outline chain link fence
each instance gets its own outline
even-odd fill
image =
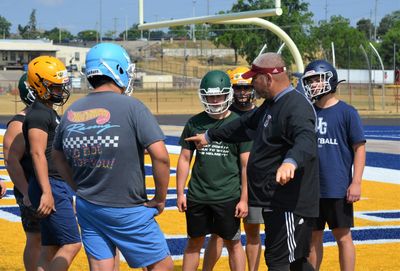
[[[135,82],[135,89],[132,96],[140,100],[155,114],[194,114],[203,110],[197,91],[199,84],[199,79],[194,78],[187,76],[174,76],[172,82],[147,82],[145,87],[140,81]],[[365,84],[350,84],[344,83],[338,86],[337,97],[352,105],[359,111],[361,115],[384,115],[399,114],[400,106],[400,85],[386,85],[383,91],[382,85],[373,85],[371,89]],[[18,82],[11,80],[0,80],[0,115],[13,115],[19,112],[24,108],[24,104],[20,100],[18,89]],[[63,107],[59,108],[59,113],[61,113],[73,102],[89,93],[90,89],[86,81],[83,78],[79,88],[73,88],[70,99]],[[262,100],[256,103],[261,104]]]

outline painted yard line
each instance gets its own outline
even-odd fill
[[[400,221],[400,210],[385,210],[383,211],[360,211],[354,212],[354,216],[358,218],[360,218],[371,221],[380,222],[387,222]]]
[[[2,219],[12,222],[20,222],[21,220],[20,216],[18,216],[9,212],[1,210],[0,211],[0,219]]]
[[[363,241],[353,241],[356,246],[359,245],[375,245],[380,244],[399,243],[400,241],[400,239],[388,240],[387,239],[385,240]],[[326,242],[328,243],[323,243],[323,246],[326,247],[337,246],[337,243],[335,242]],[[171,256],[174,261],[177,260],[181,260],[183,259],[183,255],[173,255]],[[224,257],[228,257],[228,252],[226,248],[225,247],[222,249],[222,253],[221,256]],[[204,258],[204,253],[205,249],[201,249],[200,253],[200,257],[203,258]],[[262,246],[262,250],[265,250],[265,246],[263,244]],[[245,249],[244,245],[243,248]]]
[[[181,148],[181,146],[173,145],[166,144],[166,147],[169,154],[180,154]]]
[[[353,241],[357,244],[364,244],[391,243],[400,242],[400,227],[380,227],[378,228],[372,228],[358,229],[356,228],[352,230]],[[167,236],[167,242],[171,252],[171,254],[176,256],[181,255],[185,248],[187,243],[187,237],[182,235],[174,238],[169,235],[169,239]],[[324,244],[332,245],[335,243],[333,235],[330,231],[324,231]],[[241,240],[242,244],[245,244],[245,235],[241,234]],[[261,233],[262,244],[265,239],[265,235]]]
[[[388,183],[400,185],[400,170],[391,169],[387,169],[383,168],[366,166],[364,169],[363,178],[363,180],[367,180],[377,182]]]

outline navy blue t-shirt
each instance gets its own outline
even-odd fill
[[[351,183],[352,179],[352,169],[354,157],[353,145],[366,141],[360,117],[356,109],[340,100],[338,103],[328,108],[323,109],[315,106],[317,117],[317,125],[318,147],[320,166],[320,192],[321,198],[345,198],[347,189]]]

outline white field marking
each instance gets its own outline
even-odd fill
[[[378,240],[358,241],[353,241],[355,245],[362,245],[366,244],[370,245],[379,244],[398,243],[400,243],[400,239],[380,239]],[[325,242],[327,243],[323,243],[323,247],[337,246],[337,243],[335,242]],[[173,260],[181,260],[183,259],[183,255],[173,255],[171,256]],[[223,247],[221,256],[224,257],[228,257],[228,252],[226,248],[224,247]],[[202,259],[204,256],[204,249],[201,249],[200,256]],[[262,250],[265,250],[265,246],[263,244],[262,246]]]
[[[167,194],[166,199],[177,199],[177,195],[175,194]],[[154,194],[147,194],[148,198],[150,198],[154,197]]]
[[[21,218],[18,216],[9,212],[4,211],[0,209],[0,219],[3,219],[12,222],[21,222]],[[18,207],[18,205],[1,205],[0,208],[3,207]]]
[[[395,212],[400,213],[400,210],[387,210],[381,211],[377,210],[379,211],[360,211],[354,212],[354,215],[355,217],[371,221],[380,222],[387,222],[400,221],[400,217],[398,218],[387,218],[375,216],[372,215],[375,213],[377,214],[382,213],[393,213]]]
[[[363,178],[363,180],[386,183],[396,184],[400,185],[400,170],[390,169],[383,168],[377,167],[366,166],[364,169]]]
[[[9,176],[7,175],[0,175],[0,180],[2,180],[4,182],[11,182],[11,180]]]
[[[143,165],[150,167],[152,167],[152,164],[148,164],[146,163]],[[176,172],[176,167],[170,167],[170,170],[175,170]]]
[[[181,148],[181,146],[173,145],[168,145],[167,143],[166,147],[169,154],[180,154]]]
[[[361,241],[357,240],[353,240],[353,243],[356,245],[364,245],[369,244],[367,245],[381,244],[396,243],[400,243],[400,239],[379,239],[375,240],[365,240]],[[324,247],[335,246],[337,246],[337,243],[335,242],[327,242],[323,244]]]
[[[179,209],[175,206],[171,206],[169,207],[165,207],[164,210],[177,210]]]

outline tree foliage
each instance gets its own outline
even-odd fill
[[[12,24],[4,17],[0,15],[0,35],[5,38],[10,36],[10,28]]]
[[[84,41],[94,41],[99,40],[99,34],[97,30],[83,30],[85,31],[80,31],[77,35],[78,38]]]
[[[358,31],[362,32],[368,40],[372,40],[373,30],[374,32],[374,26],[371,21],[370,19],[361,18],[356,24],[356,27]]]
[[[399,67],[400,65],[400,21],[399,21],[387,31],[385,35],[381,38],[383,40],[382,41],[379,47],[379,51],[386,69],[392,69],[394,65],[394,56],[396,59],[396,66]]]
[[[364,34],[356,29],[350,26],[350,21],[342,16],[332,16],[328,22],[324,21],[318,26],[311,28],[311,40],[318,41],[321,51],[323,55],[320,57],[327,59],[328,61],[332,61],[333,57],[331,49],[332,42],[334,42],[336,66],[340,68],[359,68],[365,65],[363,57],[351,57],[357,55],[361,55],[360,45],[364,45],[368,42]]]
[[[263,45],[267,44],[268,51],[277,51],[283,42],[280,38],[268,30],[253,26],[235,25],[226,27],[228,31],[220,32],[215,32],[216,36],[215,41],[217,45],[220,43],[233,49],[238,51],[240,55],[244,56],[247,62],[251,63],[258,54]],[[299,50],[304,56],[309,57],[313,51],[307,36],[308,30],[312,23],[312,13],[308,11],[308,3],[305,3],[300,0],[287,0],[282,4],[283,14],[284,15],[264,18],[280,27],[291,37],[298,47]],[[238,0],[232,7],[231,12],[246,11],[273,8],[273,1],[253,0]],[[293,62],[290,52],[284,49],[283,55],[288,64]]]
[[[40,38],[40,34],[36,27],[37,23],[36,18],[36,9],[33,9],[30,15],[28,24],[26,26],[18,25],[18,30],[21,37],[25,39],[35,39]]]
[[[56,28],[50,29],[52,30],[45,31],[43,35],[44,37],[54,41],[54,43],[66,42],[73,39],[74,37],[69,31],[55,27]]]
[[[237,65],[238,59],[239,54],[246,55],[242,51],[245,47],[244,38],[246,35],[246,30],[242,30],[248,26],[234,25],[215,25],[211,27],[211,31],[215,34],[215,38],[213,40],[214,44],[218,47],[221,45],[230,48],[234,50],[235,60],[235,65]]]
[[[138,24],[134,24],[133,26],[128,29],[127,33],[128,37],[125,39],[130,40],[136,40],[141,38],[141,32],[138,28]],[[143,35],[143,38],[147,38],[148,36],[149,31],[148,30],[144,30],[142,31]],[[125,32],[121,32],[119,36],[121,38],[123,38],[125,34]]]
[[[377,33],[378,37],[383,37],[389,30],[391,28],[398,22],[400,21],[400,10],[397,10],[383,17],[379,24],[378,28],[377,29]]]
[[[181,26],[175,26],[169,27],[168,31],[168,35],[175,39],[189,39],[190,26],[188,25],[183,25]]]

